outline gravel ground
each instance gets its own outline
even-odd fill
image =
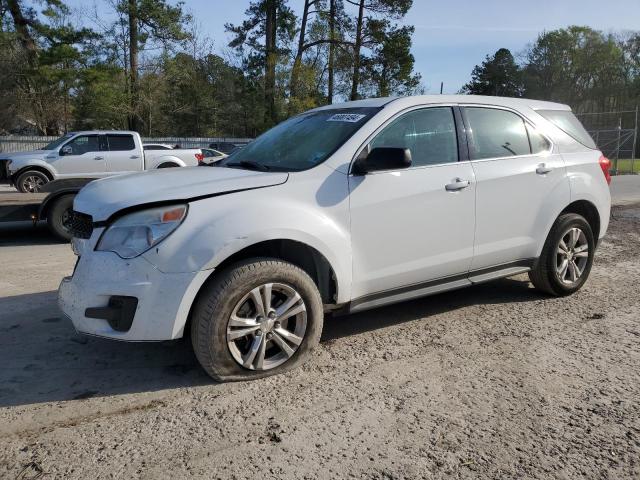
[[[55,307],[55,290],[61,276],[71,273],[73,258],[68,245],[54,243],[43,228],[27,235],[20,229],[3,231],[0,247],[0,478],[73,478],[380,478],[480,478],[597,479],[640,478],[640,204],[615,208],[608,236],[599,248],[591,278],[580,292],[562,300],[539,295],[522,276],[363,313],[327,319],[322,343],[306,366],[288,374],[247,383],[215,384],[204,375],[186,342],[155,344],[125,344],[78,336]]]

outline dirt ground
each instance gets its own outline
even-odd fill
[[[599,248],[591,277],[584,289],[568,299],[549,298],[538,294],[522,276],[350,316],[327,318],[322,343],[306,366],[288,374],[248,383],[214,384],[200,369],[187,343],[125,344],[78,336],[55,304],[57,281],[72,270],[73,256],[68,245],[56,244],[43,229],[26,234],[23,230],[4,231],[0,247],[0,478],[101,478],[371,478],[378,479],[435,478],[640,479],[640,204],[615,208],[608,236]]]

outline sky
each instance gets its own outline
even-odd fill
[[[492,54],[501,47],[509,48],[516,56],[536,39],[539,32],[574,25],[586,25],[606,32],[640,29],[640,0],[418,0],[414,0],[412,6],[403,23],[415,26],[412,52],[415,58],[415,70],[421,74],[423,83],[429,93],[439,93],[440,82],[444,82],[444,93],[456,93],[469,79],[474,66],[482,62],[487,54]],[[203,32],[213,39],[216,50],[224,50],[230,38],[224,27],[225,23],[240,23],[244,18],[244,12],[249,4],[249,0],[185,0],[185,7],[197,20]],[[301,14],[303,0],[289,0],[289,4]],[[71,0],[70,5],[80,5],[87,2]]]

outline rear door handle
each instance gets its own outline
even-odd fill
[[[97,156],[93,158],[95,159],[93,160],[102,160],[105,158],[101,156]]]
[[[130,156],[130,159],[136,159],[141,158],[137,155],[134,155]]]
[[[552,168],[546,167],[547,166],[543,163],[542,163],[537,166],[536,171],[537,174],[542,175],[546,174],[552,171]]]
[[[458,191],[468,187],[470,185],[470,181],[467,180],[463,180],[459,178],[455,178],[451,183],[445,185],[445,189],[448,191]]]

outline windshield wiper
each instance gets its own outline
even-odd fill
[[[231,167],[241,167],[252,170],[261,171],[267,171],[271,169],[267,166],[254,161],[248,160],[241,160],[243,161],[228,163],[224,164],[224,166]]]

